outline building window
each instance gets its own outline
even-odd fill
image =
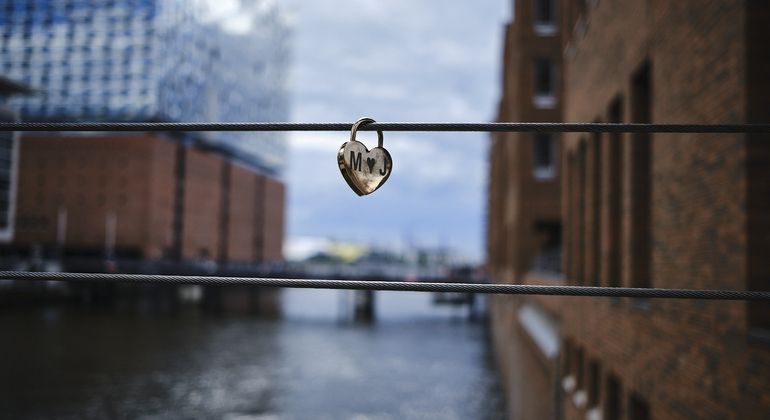
[[[572,358],[571,360],[573,349],[573,342],[569,339],[564,339],[563,350],[564,348],[562,363],[563,361],[563,367],[564,377],[572,375]]]
[[[533,144],[533,176],[536,180],[545,181],[553,180],[556,176],[557,171],[556,166],[556,146],[553,134],[549,133],[535,133]]]
[[[619,379],[611,375],[607,377],[606,384],[606,396],[604,408],[604,420],[620,420],[620,399],[621,389]]]
[[[534,92],[533,103],[536,108],[545,109],[551,109],[556,107],[556,96],[555,63],[553,59],[549,58],[536,58],[534,61]]]
[[[576,279],[575,277],[576,284],[581,286],[585,285],[585,263],[586,249],[585,245],[588,232],[586,230],[585,216],[586,204],[586,181],[587,163],[586,159],[587,153],[586,139],[581,139],[578,149],[577,168],[577,175],[576,179],[577,185],[577,196],[575,218],[573,220],[577,229],[577,235],[575,247],[576,251],[575,255],[576,263]]]
[[[557,29],[555,15],[555,0],[536,0],[534,3],[534,25],[533,27],[536,34],[540,36],[552,36],[557,33]]]
[[[573,343],[571,339],[567,339],[564,341],[563,362],[563,372],[562,387],[565,393],[572,393],[576,389],[575,366],[575,359],[576,355]]]
[[[562,264],[561,225],[560,221],[536,221],[533,226],[533,231],[536,244],[536,250],[531,265],[530,270],[537,272],[558,275],[562,274]]]
[[[583,348],[578,348],[576,351],[576,358],[574,367],[576,376],[576,384],[578,389],[584,389],[585,387],[584,373],[585,369],[584,364],[585,357]]]
[[[630,287],[651,287],[651,275],[650,271],[651,253],[651,172],[651,137],[649,133],[633,133],[630,157],[628,168],[631,180],[630,202],[631,218],[629,237],[631,248]],[[632,79],[631,104],[632,123],[651,123],[651,97],[652,91],[650,67],[649,63],[645,63]]]
[[[567,166],[566,171],[568,188],[566,189],[567,205],[567,210],[565,238],[565,248],[564,259],[565,271],[568,285],[577,277],[576,273],[577,239],[575,217],[577,213],[577,199],[576,195],[577,191],[577,180],[576,169],[577,165],[575,152],[574,151],[567,154]]]
[[[595,360],[590,362],[588,372],[588,407],[594,407],[598,406],[600,399],[600,369],[599,362]]]
[[[587,166],[588,173],[587,174],[588,178],[586,195],[587,205],[586,211],[590,221],[590,224],[587,228],[589,232],[587,239],[589,247],[587,250],[586,273],[586,279],[589,285],[594,287],[599,286],[600,268],[601,241],[600,228],[601,221],[602,183],[602,161],[601,157],[602,139],[601,133],[593,133],[593,137],[588,146],[589,150]],[[587,219],[585,223],[589,223]]]
[[[585,388],[585,354],[583,349],[579,348],[576,353],[575,369],[576,369],[576,391],[573,396],[573,402],[577,408],[582,409],[586,408],[587,398],[587,394]]]
[[[770,166],[767,158],[770,154],[770,133],[748,133],[746,137],[746,155],[745,159],[747,192],[745,198],[747,219],[746,256],[747,290],[755,291],[770,292],[770,265],[767,261],[767,257],[770,253],[770,198]],[[747,45],[747,76],[747,107],[746,124],[767,123],[768,114],[766,110],[770,108],[770,87],[767,83],[767,74],[764,67],[767,55],[765,43],[750,41]],[[747,303],[748,309],[747,317],[749,338],[752,343],[770,346],[770,301],[752,301]],[[753,18],[748,20],[750,37],[757,40],[767,38],[766,18]],[[749,2],[749,15],[763,16],[760,12],[764,5],[760,2]]]
[[[646,402],[641,398],[637,396],[631,396],[629,402],[629,420],[649,420],[649,408]]]
[[[608,158],[604,163],[606,167],[606,188],[608,199],[608,224],[606,228],[609,234],[602,236],[609,241],[606,247],[605,265],[607,270],[604,285],[611,287],[621,287],[621,273],[623,234],[621,221],[622,213],[622,186],[621,179],[622,175],[623,139],[623,133],[609,133],[609,140],[606,144]],[[616,98],[611,104],[608,111],[608,119],[610,123],[622,123],[622,102],[621,98]]]

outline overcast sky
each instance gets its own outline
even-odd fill
[[[292,5],[294,25],[291,121],[300,122],[353,122],[364,115],[382,122],[492,122],[499,97],[500,62],[503,26],[509,19],[510,0],[464,1],[390,0],[326,0],[321,2],[293,1]],[[393,172],[386,184],[370,196],[358,197],[347,185],[336,166],[336,151],[350,136],[344,132],[290,133],[290,159],[287,171],[287,237],[322,237],[397,249],[409,244],[431,247],[444,246],[476,262],[483,259],[486,198],[488,133],[436,133],[384,132],[384,145],[393,158]],[[357,138],[371,148],[376,146],[376,133],[363,131]]]

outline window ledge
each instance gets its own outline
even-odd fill
[[[558,325],[552,316],[535,304],[526,303],[518,312],[517,318],[519,323],[535,343],[542,354],[549,360],[555,360],[559,352],[560,343],[559,339],[560,335]]]
[[[556,108],[557,102],[556,96],[552,94],[536,94],[533,98],[533,104],[535,108],[542,109],[552,109]]]
[[[533,171],[533,178],[538,181],[553,181],[556,177],[556,168],[553,166],[544,166],[542,167],[536,167]]]
[[[582,409],[586,406],[587,402],[587,393],[585,390],[581,389],[581,390],[576,391],[572,398],[573,402],[578,409]]]
[[[555,24],[542,22],[543,23],[535,23],[533,26],[534,33],[538,36],[544,37],[548,37],[555,36],[558,32],[558,28]]]
[[[565,392],[570,393],[575,389],[576,383],[576,378],[572,375],[570,375],[565,377],[562,381],[562,387]]]
[[[586,420],[602,420],[602,413],[600,407],[596,406],[587,411],[585,417]]]

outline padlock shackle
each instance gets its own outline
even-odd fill
[[[377,121],[367,117],[363,117],[356,121],[353,125],[351,130],[351,134],[350,141],[355,141],[356,132],[361,124],[373,123]],[[383,148],[383,132],[378,129],[378,147]]]

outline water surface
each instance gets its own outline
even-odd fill
[[[465,310],[433,306],[429,293],[377,292],[377,320],[371,324],[349,322],[341,310],[349,292],[321,290],[284,290],[284,317],[276,320],[242,315],[213,315],[191,308],[169,311],[105,308],[97,309],[59,305],[0,312],[0,413],[9,418],[48,419],[102,418],[183,419],[202,418],[247,419],[503,419],[497,379],[489,361],[485,326],[467,320]]]

